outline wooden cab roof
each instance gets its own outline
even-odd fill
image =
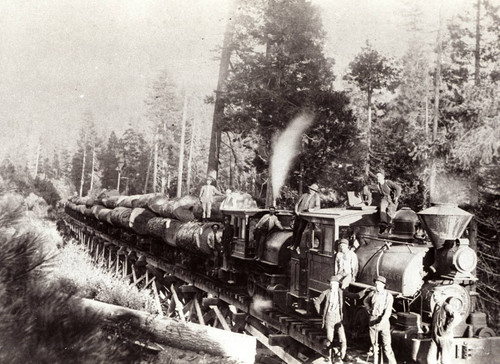
[[[319,224],[343,226],[347,226],[357,222],[366,221],[373,221],[373,216],[377,211],[377,206],[367,206],[366,208],[360,209],[336,208],[326,208],[308,212],[301,213],[300,216],[309,222]]]

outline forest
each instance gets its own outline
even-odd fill
[[[432,202],[453,202],[476,214],[473,225],[479,250],[478,272],[482,302],[494,316],[499,316],[500,222],[500,103],[500,12],[491,0],[472,1],[468,13],[436,24],[430,33],[417,3],[409,2],[401,19],[410,40],[402,57],[396,58],[384,54],[368,42],[351,61],[344,76],[333,74],[334,59],[326,55],[324,31],[318,7],[305,0],[240,0],[233,11],[234,23],[227,27],[224,43],[217,51],[221,60],[219,83],[216,94],[206,96],[202,107],[196,106],[195,99],[165,71],[159,74],[144,102],[149,110],[142,128],[129,127],[120,135],[115,132],[103,134],[97,126],[107,122],[95,118],[90,110],[71,126],[79,129],[79,136],[68,149],[40,141],[36,155],[20,164],[14,156],[5,157],[0,166],[0,175],[11,191],[40,194],[51,206],[72,195],[96,195],[103,189],[116,189],[124,195],[163,192],[171,196],[197,193],[211,171],[217,171],[217,184],[222,191],[228,189],[251,193],[264,207],[276,198],[278,208],[289,208],[307,185],[318,182],[325,207],[345,204],[346,191],[358,189],[380,170],[403,186],[402,205],[418,211]],[[270,166],[276,139],[294,117],[304,111],[314,116],[312,124],[301,137],[297,152],[279,196],[272,196]]]

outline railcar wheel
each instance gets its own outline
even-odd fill
[[[250,272],[247,278],[247,292],[250,297],[252,297],[255,295],[256,291],[256,278],[254,274]]]

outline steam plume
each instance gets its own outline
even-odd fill
[[[273,153],[271,159],[271,174],[273,190],[273,197],[275,198],[279,196],[280,190],[283,185],[288,174],[293,160],[298,154],[300,150],[300,144],[302,135],[308,127],[312,124],[314,118],[313,113],[303,112],[293,119],[284,131],[274,139],[273,146]]]

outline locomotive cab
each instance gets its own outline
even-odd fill
[[[332,208],[322,209],[312,212],[301,213],[301,215],[308,223],[300,244],[301,249],[304,253],[292,256],[290,266],[290,288],[288,302],[296,307],[303,309],[308,307],[308,302],[323,291],[329,288],[328,279],[334,272],[334,257],[337,248],[336,244],[339,239],[351,237],[355,233],[360,231],[367,232],[373,232],[377,231],[376,207],[367,206],[363,209],[348,209]],[[352,224],[358,222],[357,231],[352,230]]]
[[[237,210],[224,210],[224,214],[230,217],[234,230],[232,256],[238,259],[250,261],[254,260],[256,255],[257,243],[255,239],[255,228],[261,217],[268,213],[268,209],[241,209]],[[283,265],[287,259],[283,256],[284,242],[288,240],[291,236],[291,226],[292,215],[289,211],[284,210],[275,212],[285,231],[271,231],[265,239],[264,255],[262,261],[272,265]]]

